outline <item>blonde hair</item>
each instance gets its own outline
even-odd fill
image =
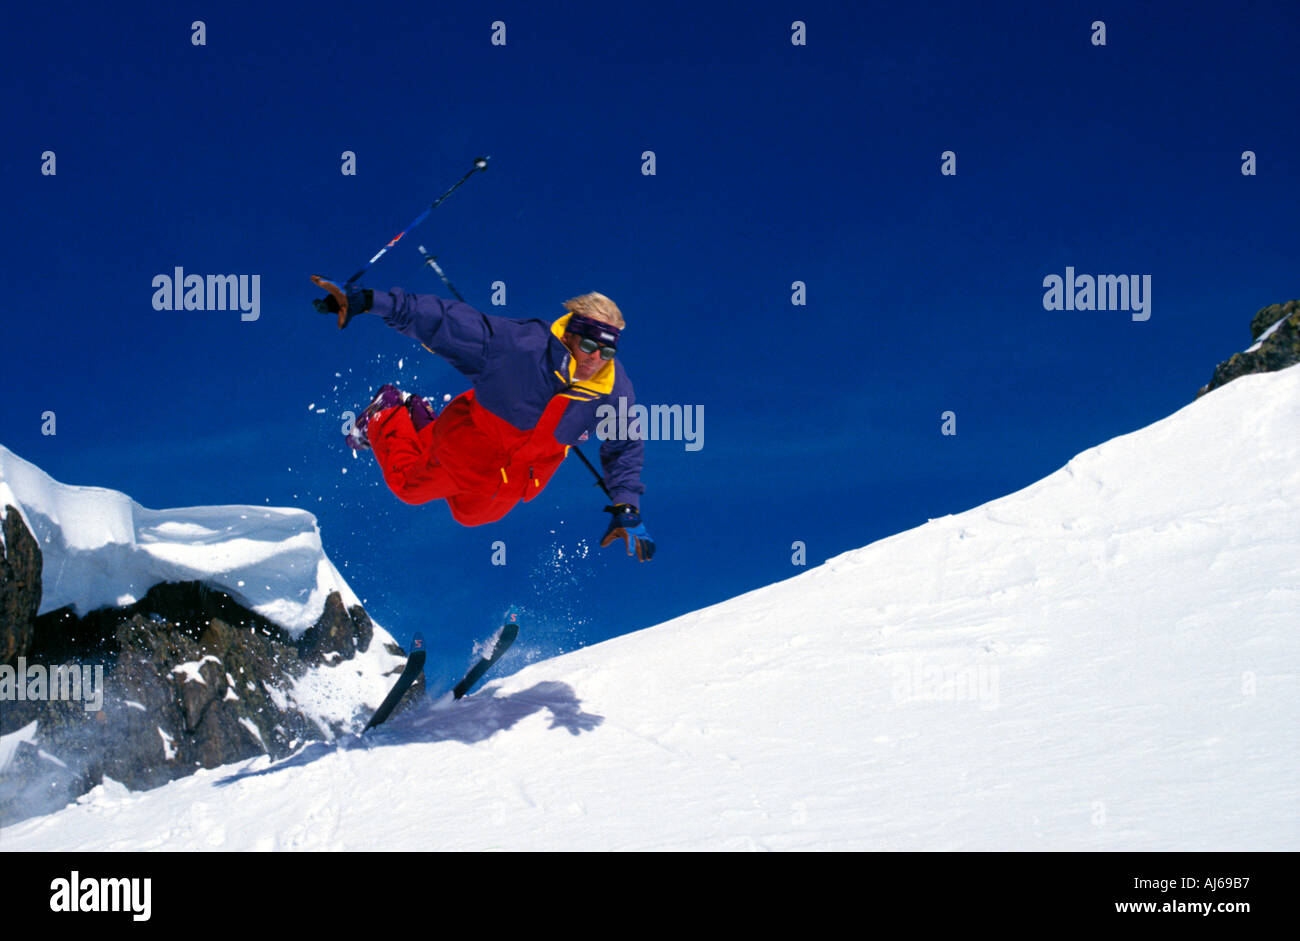
[[[588,318],[609,324],[621,330],[625,327],[625,322],[622,314],[618,307],[609,297],[597,292],[592,292],[566,300],[562,305],[572,313],[576,313]]]

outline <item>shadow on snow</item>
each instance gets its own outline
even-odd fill
[[[304,766],[342,749],[370,749],[406,744],[451,741],[473,744],[486,740],[497,732],[510,729],[526,717],[543,710],[550,711],[550,729],[563,729],[575,736],[594,729],[604,721],[604,717],[583,711],[573,689],[563,682],[546,681],[520,692],[503,696],[482,694],[458,701],[450,701],[446,696],[435,702],[426,702],[404,712],[365,734],[345,737],[333,743],[315,742],[289,757],[260,770],[237,773],[216,782],[217,786],[225,786],[247,778],[273,774],[294,767]]]

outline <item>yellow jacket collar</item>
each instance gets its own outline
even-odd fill
[[[568,377],[562,377],[574,388],[602,394],[608,394],[612,392],[615,374],[614,360],[609,360],[591,379],[580,381],[574,379],[576,372],[576,359],[570,354],[568,361]],[[552,334],[562,340],[567,324],[573,313],[567,313],[552,323],[551,328]]]

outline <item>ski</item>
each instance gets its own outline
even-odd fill
[[[514,642],[519,630],[517,609],[512,607],[507,613],[503,625],[491,641],[487,653],[476,662],[453,690],[454,699],[461,699],[504,654]]]
[[[392,689],[363,729],[363,733],[373,727],[381,724],[386,720],[421,673],[426,659],[423,634],[417,632],[414,636],[412,650],[405,667]]]

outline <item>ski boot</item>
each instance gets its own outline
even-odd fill
[[[346,435],[346,442],[354,451],[369,450],[370,446],[367,436],[367,430],[370,420],[378,413],[404,403],[408,396],[391,383],[382,386],[360,416],[355,420],[352,431]]]
[[[417,434],[436,419],[436,412],[430,402],[425,398],[417,394],[410,394],[406,401],[406,406]]]

